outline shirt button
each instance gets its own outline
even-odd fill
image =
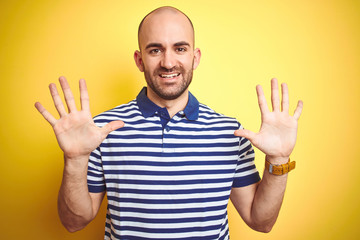
[[[170,127],[166,126],[165,129],[166,132],[169,132],[170,131]]]

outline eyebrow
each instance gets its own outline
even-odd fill
[[[173,45],[176,46],[185,46],[185,45],[190,47],[190,44],[189,43],[185,41],[180,41],[182,42],[178,42]]]
[[[150,44],[146,45],[145,49],[151,48],[154,47],[162,47],[164,46],[160,43],[148,43]],[[180,41],[180,42],[175,43],[174,46],[185,46],[185,45],[190,47],[190,44],[188,42],[184,41]]]
[[[151,43],[145,46],[147,47],[144,49],[146,49],[154,47],[162,47],[162,44],[158,43]]]

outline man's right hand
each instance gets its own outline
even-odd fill
[[[87,183],[87,173],[89,156],[93,150],[97,148],[110,132],[124,126],[123,121],[113,121],[101,128],[97,127],[92,118],[90,111],[88,94],[85,81],[83,79],[79,81],[81,104],[81,110],[77,110],[74,98],[68,83],[64,77],[60,77],[59,79],[64,95],[68,110],[66,110],[56,88],[56,84],[50,84],[49,88],[56,108],[60,116],[60,120],[53,117],[39,102],[35,103],[35,107],[52,126],[56,136],[59,146],[63,150],[65,159],[65,164],[62,183],[60,188],[58,200],[58,208],[59,216],[61,221],[68,231],[73,232],[84,228],[96,215],[100,207],[105,192],[97,193],[89,193]]]
[[[57,90],[56,85],[52,83],[49,86],[54,104],[61,118],[57,119],[53,116],[38,102],[35,103],[35,106],[42,115],[52,126],[56,136],[59,145],[64,153],[65,159],[83,159],[84,157],[88,158],[91,152],[98,147],[110,132],[115,130],[124,126],[124,122],[120,121],[113,121],[101,128],[96,126],[92,118],[90,111],[88,94],[85,80],[81,79],[79,82],[81,105],[81,110],[77,110],[73,94],[65,77],[60,77],[59,80],[64,96],[68,108],[67,112]]]

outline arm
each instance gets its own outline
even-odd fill
[[[98,194],[89,193],[87,185],[87,167],[90,154],[96,147],[98,147],[110,132],[119,128],[125,124],[121,121],[114,121],[109,123],[102,128],[98,128],[92,119],[90,111],[88,94],[85,81],[81,79],[79,83],[81,102],[81,110],[78,111],[72,93],[68,84],[64,77],[60,77],[59,81],[61,85],[68,108],[68,112],[66,111],[58,92],[55,84],[50,84],[49,88],[56,108],[60,116],[60,119],[55,119],[39,102],[35,103],[35,107],[52,126],[59,145],[64,153],[64,172],[58,198],[58,210],[61,221],[68,231],[74,232],[83,228],[96,216],[105,193],[96,193]]]
[[[230,198],[234,206],[246,224],[254,230],[267,233],[270,232],[277,219],[284,195],[286,185],[287,177],[286,175],[280,176],[274,176],[265,171],[261,182],[244,187],[236,188],[232,188]]]
[[[87,183],[87,166],[88,158],[78,159],[69,159],[65,158],[65,163],[62,182],[60,188],[58,196],[58,212],[61,222],[69,232],[74,232],[82,229],[95,218],[101,205],[105,192],[97,193],[89,193]]]
[[[286,84],[282,84],[282,99],[281,110],[279,95],[278,84],[276,79],[272,79],[271,85],[272,89],[272,99],[273,112],[268,111],[266,100],[261,86],[257,86],[257,92],[262,121],[260,131],[256,133],[243,129],[235,131],[235,135],[249,139],[253,145],[266,154],[266,159],[273,164],[283,164],[288,162],[291,153],[295,145],[297,133],[297,123],[302,111],[302,101],[299,101],[293,117],[288,114],[289,109],[288,90]],[[283,199],[287,181],[287,174],[280,176],[275,176],[264,170],[263,180],[259,183],[241,188],[233,188],[230,197],[236,209],[247,224],[253,229],[264,232],[269,232],[275,223],[280,210]]]

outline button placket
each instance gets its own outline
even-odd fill
[[[163,131],[163,152],[167,153],[171,153],[175,152],[175,150],[172,146],[172,145],[168,140],[170,139],[167,136],[170,134],[172,126],[172,123],[173,119],[168,122],[168,123],[165,127]]]

